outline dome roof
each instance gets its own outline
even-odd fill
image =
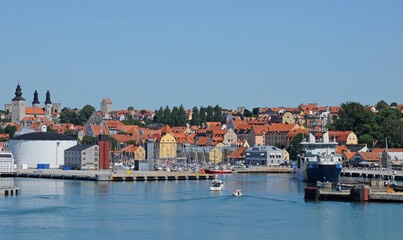
[[[52,132],[37,132],[33,133],[29,133],[17,136],[11,139],[12,140],[34,140],[45,141],[54,140],[71,141],[75,141],[76,139],[70,136],[63,134]]]

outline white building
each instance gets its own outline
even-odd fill
[[[69,136],[62,134],[51,132],[37,132],[20,135],[10,140],[10,150],[14,156],[15,164],[27,164],[27,168],[36,168],[38,164],[49,164],[51,168],[58,168],[64,165],[64,151],[67,149],[77,145],[77,141],[73,138]]]

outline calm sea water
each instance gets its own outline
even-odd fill
[[[148,182],[96,182],[21,178],[15,179],[0,179],[0,185],[13,185],[22,188],[22,195],[15,197],[0,197],[0,239],[400,239],[403,235],[403,229],[400,222],[403,218],[403,204],[324,202],[305,202],[303,196],[304,183],[290,180],[288,175],[231,175],[222,177],[226,185],[223,192],[209,192],[210,181]],[[230,194],[237,188],[241,188],[246,196],[234,197]]]

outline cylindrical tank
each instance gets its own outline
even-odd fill
[[[26,164],[30,168],[36,168],[38,164],[49,164],[51,168],[58,168],[64,164],[64,150],[77,145],[77,141],[73,138],[69,136],[62,134],[51,132],[36,132],[21,135],[14,138],[10,140],[10,149],[14,157],[15,164]]]

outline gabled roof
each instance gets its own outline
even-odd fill
[[[108,104],[112,104],[111,100],[108,98],[104,98],[103,100]]]
[[[43,109],[42,108],[26,107],[25,110],[25,114],[28,115],[34,115],[36,111],[37,116],[38,115],[45,115],[45,113]]]
[[[361,156],[365,161],[370,162],[375,162],[379,161],[379,153],[369,152],[358,152],[357,154]]]
[[[385,151],[390,152],[403,152],[403,148],[389,148]],[[382,153],[384,152],[384,148],[375,148],[370,152]]]
[[[210,142],[209,137],[200,137],[197,142],[196,145],[201,146],[208,146]]]
[[[160,129],[161,134],[173,133],[173,132],[172,128],[168,125],[165,125],[164,127]]]
[[[228,159],[243,159],[245,158],[244,153],[246,149],[246,147],[238,147],[237,149],[226,157]]]

